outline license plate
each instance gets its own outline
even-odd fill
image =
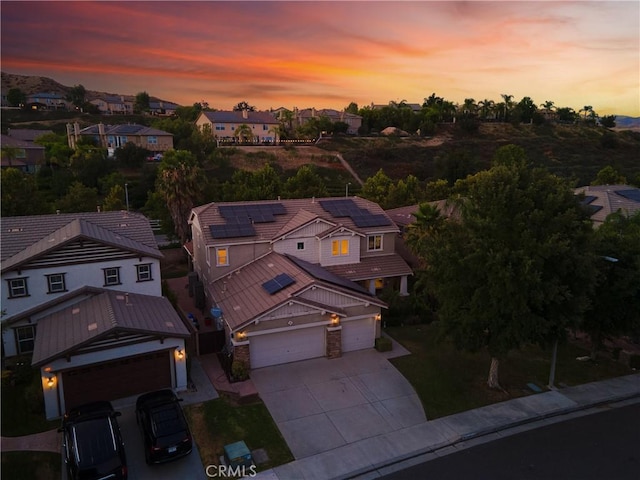
[[[171,447],[168,448],[168,453],[175,453],[177,451],[177,447],[175,446]]]

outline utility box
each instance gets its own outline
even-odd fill
[[[242,466],[249,467],[254,464],[251,452],[246,445],[244,441],[240,441],[224,446],[224,459],[227,465],[233,467],[237,467]]]

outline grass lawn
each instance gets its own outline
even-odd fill
[[[436,418],[534,393],[526,385],[531,382],[545,390],[549,379],[551,359],[551,349],[541,349],[534,346],[511,352],[507,358],[501,360],[499,371],[500,384],[506,392],[491,390],[486,385],[491,359],[486,352],[473,354],[456,350],[450,342],[437,342],[436,328],[432,325],[412,325],[386,328],[386,333],[402,344],[413,354],[390,360],[415,388],[422,402],[427,418],[431,420]],[[627,367],[612,360],[600,358],[595,362],[577,361],[577,357],[588,355],[586,350],[569,343],[558,347],[555,381],[556,386],[566,385],[571,386],[632,373]]]
[[[59,480],[61,477],[62,459],[60,453],[44,452],[3,452],[1,455],[1,469],[3,478],[15,480]]]
[[[261,401],[246,405],[236,406],[222,397],[217,399],[200,404],[186,407],[185,412],[187,417],[204,466],[218,464],[225,445],[243,440],[250,450],[264,448],[270,460],[266,463],[257,465],[258,470],[268,469],[295,460],[266,407]]]

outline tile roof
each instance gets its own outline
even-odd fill
[[[2,268],[5,269],[5,262],[32,246],[44,240],[48,241],[53,235],[53,241],[59,243],[63,241],[63,235],[74,232],[78,235],[86,235],[92,238],[117,245],[123,248],[134,249],[158,257],[163,256],[157,248],[156,240],[147,218],[141,214],[123,211],[116,212],[91,212],[51,215],[4,217],[2,220],[0,238],[0,259],[3,263]],[[43,250],[31,250],[32,254],[37,254]],[[74,224],[74,220],[83,220]]]
[[[23,129],[19,129],[9,128],[7,134],[10,137],[29,142],[32,142],[39,137],[44,135],[53,134],[53,130],[45,130]]]
[[[325,267],[328,271],[345,278],[353,281],[357,281],[374,278],[387,278],[413,274],[410,267],[400,255],[394,254],[374,256],[375,257],[362,257],[359,263],[329,266]]]
[[[296,295],[314,285],[323,285],[333,290],[345,292],[369,302],[384,306],[385,304],[369,294],[358,285],[343,279],[336,279],[332,281],[333,276],[328,272],[322,277],[314,275],[312,269],[305,269],[301,267],[296,259],[275,252],[271,252],[243,267],[211,283],[210,291],[218,307],[222,309],[225,320],[233,330],[239,327],[288,301],[294,300],[301,303],[310,304],[310,300],[302,299],[296,299]],[[280,274],[285,274],[294,280],[294,283],[273,294],[269,294],[262,285]],[[323,305],[329,311],[337,311],[335,306]],[[323,270],[321,266],[313,267]]]
[[[303,225],[306,217],[310,222],[321,218],[334,225],[342,225],[354,231],[367,233],[392,232],[399,232],[398,228],[378,204],[359,197],[348,197],[360,208],[368,210],[372,215],[382,215],[389,220],[389,225],[363,228],[357,227],[351,217],[335,217],[323,208],[319,202],[329,200],[343,200],[336,198],[318,198],[273,200],[245,202],[212,203],[194,208],[192,211],[201,227],[204,239],[205,245],[225,245],[234,242],[229,238],[213,238],[208,226],[215,225],[226,225],[226,220],[220,213],[220,206],[251,206],[277,203],[283,205],[285,213],[274,215],[274,221],[265,223],[254,223],[255,236],[240,238],[236,241],[268,242],[282,236],[287,228],[294,229]],[[308,213],[301,213],[303,210]]]
[[[187,337],[191,334],[167,298],[161,297],[112,291],[104,292],[63,309],[39,320],[32,361],[33,365],[39,365],[63,356],[117,332],[167,337]]]
[[[209,121],[213,123],[234,123],[239,125],[245,123],[277,124],[280,122],[269,112],[251,111],[247,111],[247,118],[243,118],[243,111],[208,111],[206,112],[202,112]]]
[[[134,136],[163,136],[172,135],[171,133],[154,128],[136,124],[119,124],[115,125],[103,125],[105,135],[120,135],[125,136],[129,135]],[[100,125],[96,124],[81,129],[79,133],[81,135],[100,135]]]
[[[596,225],[603,223],[607,216],[620,210],[625,212],[630,215],[640,211],[640,194],[640,189],[627,185],[598,185],[581,187],[574,190],[575,194],[584,194],[585,198],[584,204],[593,210],[591,218]]]
[[[2,134],[0,137],[0,144],[3,146],[9,146],[13,147],[26,149],[31,150],[40,150],[44,151],[45,147],[23,139],[7,135]]]

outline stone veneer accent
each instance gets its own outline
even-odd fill
[[[241,361],[246,364],[247,368],[250,368],[250,347],[249,342],[244,342],[242,343],[235,343],[234,348],[233,355],[234,361]]]
[[[342,327],[338,326],[336,327],[327,327],[326,332],[326,356],[330,359],[337,358],[341,357],[342,350],[341,345],[341,333]]]

